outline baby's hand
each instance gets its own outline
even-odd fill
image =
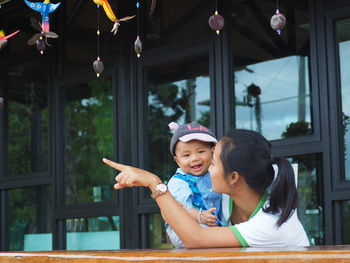
[[[205,211],[200,212],[198,219],[199,223],[204,224],[210,226],[214,226],[218,225],[216,223],[217,216],[216,216],[212,214],[216,209],[217,208],[211,208]]]

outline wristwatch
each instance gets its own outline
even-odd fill
[[[164,183],[160,183],[156,185],[154,191],[152,191],[151,196],[154,200],[155,199],[160,195],[165,194],[168,190],[168,188],[166,184]]]

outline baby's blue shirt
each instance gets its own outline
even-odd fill
[[[168,187],[169,191],[175,199],[183,205],[187,210],[191,208],[206,210],[215,207],[216,209],[213,214],[218,216],[218,221],[222,227],[226,225],[223,219],[222,210],[222,195],[213,191],[209,172],[201,176],[194,176],[190,174],[185,173],[181,168],[178,168],[175,175],[170,179],[168,183]]]

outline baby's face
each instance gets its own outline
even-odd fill
[[[211,143],[195,140],[191,140],[193,141],[185,142],[179,141],[176,145],[175,150],[175,154],[174,159],[177,163],[180,168],[185,172],[196,176],[200,176],[208,172],[209,167],[211,164],[213,152],[214,148]]]

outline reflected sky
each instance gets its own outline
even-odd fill
[[[348,59],[350,56],[350,41],[346,41],[339,43],[340,68],[341,76],[341,85],[342,105],[342,109],[345,115],[350,116],[350,74],[349,76],[350,68],[350,64]],[[350,180],[350,127],[347,125],[347,131],[344,137],[344,141],[346,150],[345,155],[345,176],[346,180]]]
[[[305,112],[303,120],[307,122],[311,121],[310,95],[308,65],[307,57],[292,56],[282,58],[249,65],[248,70],[244,69],[235,72],[235,94],[237,102],[236,113],[236,127],[248,129],[257,130],[257,123],[255,117],[254,108],[244,105],[244,98],[247,94],[246,88],[253,83],[261,88],[261,93],[260,98],[262,113],[262,134],[270,140],[281,138],[282,133],[286,130],[286,126],[292,122],[297,122],[298,118],[299,102],[298,98],[299,90],[299,78],[304,79],[301,84],[305,85],[305,102],[300,105]],[[299,72],[299,67],[304,69]],[[304,66],[300,64],[302,60]]]

